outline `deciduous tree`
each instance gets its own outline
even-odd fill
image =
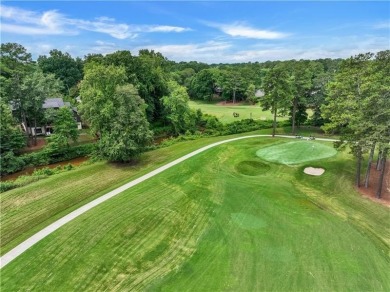
[[[47,74],[51,73],[55,75],[56,78],[62,81],[64,86],[62,90],[62,94],[69,96],[72,91],[74,91],[74,95],[78,92],[73,90],[82,79],[83,77],[83,61],[79,58],[72,58],[70,54],[61,52],[60,50],[55,49],[50,51],[49,56],[39,56],[37,61],[39,66],[43,72]]]
[[[108,66],[90,63],[86,68],[84,78],[81,84],[81,93],[82,101],[81,112],[83,116],[89,124],[92,131],[97,134],[100,138],[98,142],[98,155],[110,161],[116,161],[127,162],[139,156],[144,150],[146,145],[150,143],[152,138],[152,133],[149,129],[149,124],[146,118],[145,111],[146,104],[139,96],[136,88],[130,84],[126,84],[126,72],[124,67]]]
[[[168,84],[169,91],[168,95],[163,97],[162,100],[167,119],[172,127],[174,134],[178,134],[186,132],[188,130],[194,129],[195,125],[195,119],[196,115],[190,108],[188,104],[189,98],[188,94],[185,87],[181,86],[175,81],[170,81]]]

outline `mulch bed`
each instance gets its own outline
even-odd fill
[[[376,191],[377,191],[380,172],[376,170],[376,163],[373,163],[372,162],[368,189],[364,187],[364,180],[362,183],[363,185],[357,189],[363,196],[368,198],[374,201],[390,207],[390,161],[388,161],[386,165],[386,172],[384,176],[382,188],[382,192],[381,199],[376,198]]]

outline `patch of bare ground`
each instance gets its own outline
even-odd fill
[[[26,146],[26,147],[21,150],[21,153],[27,153],[39,150],[43,148],[46,144],[46,139],[42,137],[37,137],[36,145],[32,145],[29,147]]]
[[[362,186],[356,189],[364,196],[378,203],[380,203],[390,208],[390,161],[388,161],[386,165],[386,172],[383,181],[381,198],[379,200],[376,196],[379,181],[380,171],[376,170],[376,163],[372,163],[368,188],[364,188],[364,181]]]

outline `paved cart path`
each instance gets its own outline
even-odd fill
[[[29,238],[5,254],[0,259],[0,269],[16,258],[28,249],[53,232],[62,226],[76,218],[89,210],[111,198],[136,185],[170,168],[198,154],[216,146],[226,143],[249,138],[268,137],[272,137],[272,135],[252,135],[229,139],[210,144],[181,157],[142,176],[141,177],[123,185],[112,191],[96,199],[77,209],[46,227]],[[338,141],[333,139],[320,138],[316,138],[316,140],[325,141]],[[275,137],[284,138],[295,138],[295,136],[277,135]],[[303,137],[303,139],[307,139],[307,137]]]

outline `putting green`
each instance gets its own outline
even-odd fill
[[[261,149],[256,152],[257,156],[265,160],[289,165],[296,164],[330,157],[335,155],[337,152],[333,147],[322,144],[317,142],[304,140],[299,140],[270,146]]]

